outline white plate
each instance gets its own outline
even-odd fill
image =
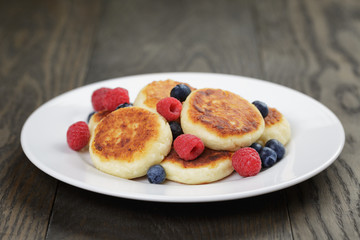
[[[324,105],[301,93],[282,86],[267,82],[250,78],[230,75],[205,73],[161,73],[126,77],[99,82],[75,89],[59,96],[41,106],[28,118],[23,127],[21,135],[21,142],[23,150],[32,163],[44,172],[57,179],[77,187],[103,194],[132,199],[165,202],[203,202],[236,199],[249,197],[276,191],[299,183],[319,173],[335,161],[343,148],[345,137],[343,128],[337,117],[328,109]],[[90,99],[93,91],[101,87],[115,87],[119,86],[128,89],[132,102],[140,89],[148,83],[155,80],[169,79],[186,82],[197,88],[208,87],[225,89],[237,93],[251,102],[255,100],[261,100],[282,112],[289,121],[292,129],[292,140],[286,147],[287,151],[285,158],[272,167],[253,177],[243,178],[235,173],[227,178],[215,183],[200,185],[184,185],[168,181],[158,185],[148,183],[146,177],[135,180],[128,180],[115,177],[99,171],[93,165],[87,152],[78,153],[69,149],[66,142],[66,130],[73,123],[81,120],[86,121],[88,115],[92,110]]]

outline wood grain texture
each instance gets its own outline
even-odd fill
[[[348,1],[345,5],[337,1],[324,1],[285,1],[257,2],[257,13],[264,71],[266,79],[289,86],[307,94],[323,103],[335,113],[344,125],[346,134],[346,144],[343,152],[335,163],[322,173],[306,182],[287,190],[287,198],[289,206],[289,213],[295,239],[360,239],[360,222],[359,199],[360,192],[359,177],[360,164],[358,160],[360,133],[356,125],[360,117],[360,83],[359,79],[360,47],[360,1]]]
[[[57,181],[43,173],[28,161],[20,147],[20,134],[21,128],[29,114],[45,101],[61,93],[83,84],[91,48],[93,31],[97,28],[96,19],[100,14],[97,2],[79,1],[75,2],[63,1],[54,2],[40,1],[0,1],[0,77],[1,81],[0,96],[0,226],[0,239],[45,239],[54,199],[56,195]]]
[[[251,1],[203,1],[161,1],[150,2],[137,0],[135,1],[109,1],[104,13],[104,17],[97,38],[97,42],[87,78],[88,83],[114,77],[144,73],[182,71],[217,72],[239,74],[256,77],[261,77],[261,70],[257,48],[255,30],[253,23]]]
[[[86,191],[80,190],[65,184],[60,184],[48,233],[48,239],[195,239],[291,239],[291,234],[286,209],[283,208],[285,201],[283,194],[273,194],[242,200],[211,203],[189,203],[185,204],[144,202],[104,196]]]
[[[18,0],[14,1],[0,1],[0,239],[289,239],[360,239],[360,169],[359,154],[360,132],[358,126],[360,115],[360,2],[356,0],[337,1],[333,0],[288,0],[258,1],[244,0],[207,1],[173,0],[147,1],[143,0],[73,1]],[[193,71],[226,73],[255,77],[287,86],[311,96],[331,109],[340,118],[346,133],[346,142],[342,153],[334,164],[318,175],[302,183],[284,190],[261,196],[231,201],[195,204],[153,203],[111,197],[79,189],[57,181],[39,170],[29,161],[21,150],[20,141],[21,128],[29,114],[46,101],[73,88],[101,80],[135,74],[171,71]]]
[[[240,2],[223,4],[216,2],[209,4],[205,1],[199,1],[195,4],[190,1],[163,1],[152,3],[144,1],[109,1],[104,12],[104,18],[100,26],[87,80],[88,83],[117,76],[140,73],[174,71],[199,71],[236,73],[245,75],[260,76],[261,72],[254,30],[253,15],[253,6],[247,2]],[[210,204],[169,204],[147,203],[106,197],[106,204],[98,202],[104,197],[92,194],[88,197],[81,197],[85,192],[74,198],[75,190],[64,184],[60,183],[48,234],[49,239],[83,239],[87,238],[98,239],[111,239],[115,238],[126,239],[233,239],[242,236],[246,238],[260,238],[287,239],[291,238],[291,231],[283,194],[279,192],[256,199]],[[95,197],[96,201],[89,200]]]

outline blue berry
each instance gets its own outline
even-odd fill
[[[185,101],[187,97],[191,92],[191,90],[187,85],[183,84],[178,84],[171,90],[170,95],[170,96],[175,98],[179,100],[181,102]]]
[[[267,168],[273,166],[277,161],[277,155],[275,151],[268,147],[263,147],[263,148],[260,153],[260,157],[262,164],[262,166]]]
[[[271,139],[266,142],[265,146],[270,148],[274,150],[276,152],[277,156],[277,160],[281,160],[284,157],[285,153],[285,148],[282,143],[275,139]]]
[[[179,123],[175,121],[171,121],[173,122],[169,122],[170,127],[172,132],[173,140],[175,140],[179,135],[183,134],[183,131]]]
[[[257,100],[252,103],[253,104],[258,108],[258,109],[262,115],[264,119],[267,115],[268,115],[269,111],[266,103]]]
[[[133,106],[133,104],[131,103],[123,103],[119,105],[116,109],[116,110],[120,108],[124,108]]]
[[[166,178],[166,174],[165,170],[161,165],[157,164],[150,167],[147,172],[148,181],[151,183],[158,184],[160,184],[164,182]]]
[[[258,143],[254,142],[256,143],[251,144],[250,147],[253,148],[260,154],[260,153],[262,149],[262,145]]]
[[[96,112],[94,112],[96,111],[92,112],[88,115],[87,122],[88,124],[91,118]]]

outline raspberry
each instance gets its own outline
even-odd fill
[[[238,172],[240,176],[246,177],[253,176],[257,175],[260,171],[261,169],[261,162],[259,154],[256,150],[250,147],[244,147],[246,148],[241,148],[234,153],[232,157],[232,164],[236,172]]]
[[[174,148],[177,153],[182,159],[187,161],[196,159],[204,150],[204,145],[201,139],[196,136],[189,134],[182,134],[175,139],[174,144]]]
[[[67,131],[67,142],[70,148],[76,151],[80,150],[88,144],[90,137],[90,132],[87,124],[83,121],[78,121],[70,126]]]
[[[157,112],[161,115],[168,121],[173,121],[177,120],[180,116],[181,110],[182,110],[182,106],[181,102],[177,99],[172,97],[168,97],[161,99],[156,106]]]
[[[129,95],[127,90],[123,88],[118,87],[113,89],[112,89],[107,92],[103,99],[103,105],[106,110],[111,111],[115,110],[119,105],[125,103],[129,103]]]
[[[92,105],[95,111],[100,111],[105,110],[105,107],[103,105],[103,99],[108,91],[112,89],[108,88],[102,87],[104,88],[100,88],[94,91],[91,97],[91,99]]]

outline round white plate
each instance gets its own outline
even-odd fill
[[[299,183],[319,173],[336,160],[343,147],[345,139],[344,129],[336,116],[325,106],[313,99],[301,93],[285,87],[264,81],[232,75],[204,73],[158,73],[125,77],[99,82],[75,89],[59,96],[42,105],[28,118],[23,127],[21,135],[21,142],[23,150],[32,163],[44,172],[57,179],[77,187],[103,194],[132,199],[165,202],[203,202],[236,199],[249,197],[276,191]],[[122,87],[128,89],[132,102],[142,87],[154,80],[165,80],[169,78],[178,81],[186,82],[197,88],[208,87],[229,90],[238,94],[250,101],[259,100],[266,102],[269,106],[277,108],[289,120],[292,130],[292,139],[286,147],[287,151],[286,156],[277,164],[253,177],[243,178],[236,173],[216,183],[200,185],[184,185],[168,181],[163,184],[150,184],[145,177],[134,180],[128,180],[109,175],[98,170],[93,166],[88,152],[76,152],[69,149],[66,142],[66,130],[73,123],[81,120],[86,121],[88,114],[92,112],[91,95],[94,90],[101,87]]]

